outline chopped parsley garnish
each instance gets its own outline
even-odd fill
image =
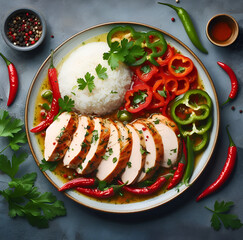
[[[42,108],[48,111],[51,109],[49,105],[50,104],[44,103],[42,104]]]
[[[103,58],[104,60],[108,60],[108,63],[113,71],[115,69],[119,66],[119,62],[123,62],[129,65],[130,65],[135,62],[137,58],[142,57],[145,53],[144,49],[140,46],[134,45],[134,42],[130,41],[130,42],[126,39],[125,38],[120,42],[122,43],[116,42],[118,41],[112,43],[109,52],[103,53]]]
[[[213,213],[211,220],[211,225],[214,229],[218,231],[221,227],[221,222],[222,222],[225,228],[238,229],[242,227],[243,225],[240,220],[236,215],[230,214],[228,213],[234,204],[232,201],[226,202],[223,201],[221,202],[216,201],[214,205],[214,210],[207,208],[209,207],[204,207]]]
[[[173,71],[176,73],[183,73],[185,70],[185,68],[180,66],[177,68],[175,67],[177,66],[172,65],[171,67],[176,70]]]
[[[177,151],[177,148],[169,150],[172,151],[174,153],[178,152]]]
[[[159,124],[160,120],[156,118],[153,122],[156,124]]]
[[[148,96],[146,92],[147,91],[143,91],[139,90],[139,91],[134,93],[133,101],[133,105],[135,108],[139,106],[139,104],[140,104],[144,103],[146,99]]]
[[[79,78],[77,79],[78,85],[78,89],[80,90],[84,90],[87,85],[90,94],[95,87],[94,80],[95,77],[88,72],[85,75],[85,79],[81,78]]]
[[[141,146],[140,149],[140,151],[142,155],[144,154],[148,155],[146,154],[150,154],[150,152],[149,152]]]
[[[141,67],[141,71],[145,74],[147,74],[151,71],[151,67],[148,65],[143,65],[145,66]]]
[[[172,163],[171,159],[168,159],[167,162],[168,165],[170,166]]]
[[[109,93],[113,94],[117,94],[119,92],[111,90],[111,92]]]
[[[117,162],[117,158],[115,156],[112,161],[113,163]]]
[[[129,168],[133,167],[132,166],[132,163],[131,162],[127,162],[128,169]]]
[[[42,171],[51,170],[49,171],[54,171],[56,168],[59,162],[57,161],[47,161],[44,159],[42,159],[42,163],[39,165]]]
[[[98,130],[95,130],[91,133],[93,133],[91,143],[93,143],[97,141],[99,137],[98,136]]]
[[[106,72],[107,70],[107,68],[101,66],[103,65],[99,64],[95,69],[97,74],[100,79],[104,80],[108,78],[108,76]]]
[[[167,94],[165,90],[158,90],[158,92],[162,97],[167,98]]]

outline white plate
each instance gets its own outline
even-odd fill
[[[108,32],[114,27],[118,25],[130,25],[138,31],[145,31],[156,30],[163,33],[168,43],[169,43],[181,52],[182,54],[191,58],[197,68],[206,90],[213,102],[213,128],[212,126],[210,141],[199,162],[196,166],[193,172],[190,183],[192,184],[198,178],[205,168],[211,157],[216,144],[219,128],[219,107],[216,92],[212,81],[205,67],[194,53],[183,43],[171,35],[161,30],[147,25],[128,22],[118,22],[114,23],[109,23],[96,26],[88,29],[76,34],[68,39],[55,49],[54,65],[57,66],[63,58],[71,51],[85,41],[100,34]],[[74,191],[69,191],[64,193],[69,197],[75,201],[86,206],[94,209],[108,212],[123,213],[137,212],[147,210],[166,203],[177,197],[187,189],[187,186],[184,185],[180,187],[179,192],[174,189],[170,190],[165,193],[147,200],[140,202],[124,204],[116,204],[99,202],[79,194]],[[50,56],[48,56],[37,72],[33,80],[28,93],[25,112],[25,120],[27,136],[32,153],[37,164],[39,164],[43,158],[43,155],[37,141],[36,135],[28,131],[33,127],[34,115],[34,109],[37,95],[43,81],[47,75],[48,68],[50,64]],[[44,174],[48,179],[56,188],[60,188],[64,183],[54,174],[50,171],[46,171]]]

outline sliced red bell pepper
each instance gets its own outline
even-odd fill
[[[193,69],[187,76],[188,79],[190,84],[194,82],[198,79],[198,72],[196,67],[194,65]]]
[[[152,100],[152,96],[153,96],[151,89],[148,85],[144,83],[145,84],[139,84],[133,87],[134,88],[126,92],[125,97],[125,106],[126,110],[132,113],[136,113],[147,107],[148,107]]]
[[[167,45],[167,49],[165,53],[160,57],[158,57],[156,61],[158,62],[160,66],[164,66],[167,65],[171,58],[174,56],[175,52],[174,48],[173,48],[169,45]]]
[[[190,73],[193,69],[193,63],[191,59],[180,54],[175,54],[170,60],[168,64],[168,69],[171,74],[177,77],[183,77]]]
[[[188,91],[190,87],[189,79],[186,77],[181,77],[183,78],[179,78],[177,79],[178,83],[178,87],[176,91],[175,92],[176,95],[180,95]]]
[[[144,82],[148,82],[154,75],[155,74],[158,72],[158,68],[154,65],[149,62],[145,62],[145,63],[139,66],[133,68],[135,72],[135,73],[138,77],[138,78]]]
[[[168,91],[176,93],[175,92],[177,91],[178,87],[178,82],[176,78],[174,77],[168,77],[165,81],[165,87]]]

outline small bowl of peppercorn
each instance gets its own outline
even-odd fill
[[[5,17],[3,26],[2,31],[2,35],[7,45],[16,50],[21,51],[29,51],[34,49],[38,47],[43,41],[45,37],[46,33],[46,25],[45,21],[43,17],[40,13],[35,10],[31,9],[23,8],[24,9],[19,9],[12,12]]]

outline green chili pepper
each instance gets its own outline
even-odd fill
[[[183,179],[183,183],[184,181],[185,185],[188,185],[189,183],[189,181],[192,175],[194,167],[194,154],[192,142],[189,136],[187,136],[187,140],[186,144],[187,150],[187,164],[185,172]]]
[[[160,4],[165,5],[170,7],[176,11],[187,33],[187,34],[191,41],[197,49],[198,48],[201,52],[205,53],[209,53],[208,52],[203,46],[201,43],[194,26],[192,21],[187,11],[184,9],[180,7],[177,7],[171,4],[164,3],[158,2]]]
[[[201,135],[197,134],[192,134],[194,135],[189,136],[192,142],[193,147],[193,151],[195,152],[199,152],[203,150],[208,143],[209,139],[209,135],[208,131],[206,132],[205,133]]]

